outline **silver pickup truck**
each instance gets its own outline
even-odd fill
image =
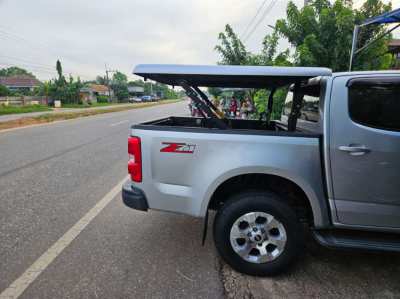
[[[325,68],[223,66],[137,65],[133,73],[148,79],[183,88],[201,112],[202,118],[170,117],[133,126],[128,142],[130,182],[124,185],[122,195],[124,203],[131,208],[142,210],[153,209],[181,213],[206,219],[203,242],[206,234],[208,210],[217,210],[213,227],[215,245],[222,258],[236,270],[253,275],[274,275],[288,268],[301,255],[305,242],[304,232],[307,227],[319,243],[330,247],[375,250],[400,251],[400,71],[334,73]],[[218,87],[268,90],[267,118],[256,120],[227,119],[218,110],[199,87]],[[270,120],[275,91],[283,86],[289,89],[281,118],[277,120]]]

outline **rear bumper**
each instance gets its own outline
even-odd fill
[[[148,203],[145,195],[143,191],[140,189],[132,185],[131,182],[128,182],[123,185],[122,192],[122,199],[125,205],[133,209],[144,211],[148,211]]]

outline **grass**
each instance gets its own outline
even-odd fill
[[[159,102],[137,103],[133,104],[130,106],[118,106],[108,109],[90,109],[83,111],[71,112],[48,113],[35,117],[25,117],[20,119],[3,122],[0,122],[0,131],[3,130],[18,127],[22,127],[37,124],[47,123],[57,121],[72,119],[100,114],[116,112],[141,108],[154,106],[178,102],[181,100],[164,100]]]
[[[139,104],[137,103],[130,103],[126,102],[120,103],[110,102],[112,103],[106,102],[100,102],[102,103],[97,102],[96,103],[88,104],[64,104],[63,103],[62,108],[91,108],[109,106],[116,106],[134,104]],[[169,101],[171,100],[160,100],[160,102]],[[172,99],[175,100],[177,99]]]
[[[112,106],[117,106],[123,104],[130,104],[128,103],[100,103],[96,102],[98,103],[92,103],[91,105],[85,104],[64,104],[63,103],[62,108],[93,108],[97,107]]]
[[[0,106],[0,115],[13,114],[25,113],[34,112],[50,111],[51,110],[48,106],[42,105],[31,105],[27,106]]]

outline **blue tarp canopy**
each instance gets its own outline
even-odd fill
[[[389,12],[385,13],[375,17],[371,18],[368,19],[361,24],[361,26],[364,26],[374,24],[382,24],[399,23],[400,21],[400,8]]]
[[[352,69],[353,60],[355,55],[362,51],[374,42],[380,39],[394,30],[400,27],[400,8],[389,12],[385,13],[375,17],[368,19],[359,25],[355,25],[353,35],[352,47],[350,56],[350,60],[349,71],[353,70]],[[393,24],[397,22],[397,25],[387,31],[369,42],[361,48],[357,50],[357,46],[358,34],[361,27],[370,25],[374,24],[378,25]]]

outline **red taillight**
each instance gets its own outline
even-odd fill
[[[128,172],[131,176],[132,181],[139,182],[143,181],[142,180],[142,167],[141,146],[141,141],[139,137],[129,137],[128,140],[128,149],[129,157],[128,168]]]

